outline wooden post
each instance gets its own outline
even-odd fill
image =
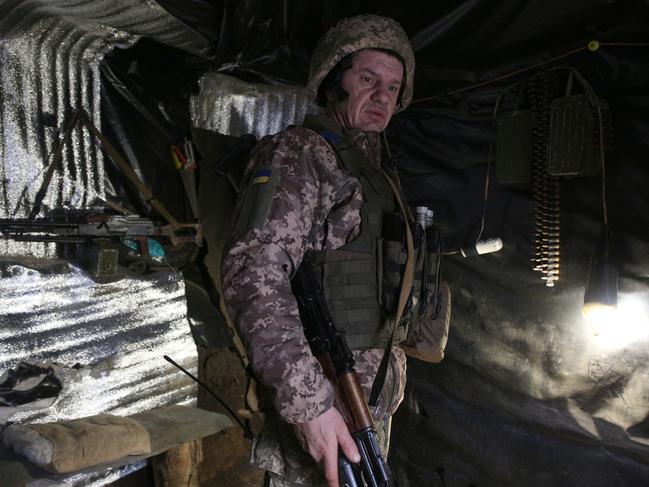
[[[199,487],[199,467],[203,459],[202,443],[200,439],[184,443],[157,456],[152,458],[152,465],[156,487]]]

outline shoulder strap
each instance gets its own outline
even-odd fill
[[[377,405],[379,396],[384,384],[386,376],[388,364],[391,356],[391,349],[393,344],[396,328],[400,321],[412,288],[414,276],[414,245],[412,233],[409,224],[406,224],[406,234],[407,258],[401,284],[397,308],[395,315],[393,330],[385,350],[374,381],[372,387],[368,404],[373,407]],[[388,181],[400,208],[407,222],[406,205],[401,197],[400,192],[395,184],[384,170],[383,173]]]

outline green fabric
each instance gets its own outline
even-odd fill
[[[363,191],[364,199],[361,208],[361,233],[356,239],[339,249],[314,252],[314,262],[316,270],[320,272],[324,292],[333,320],[337,327],[345,336],[348,346],[353,349],[384,348],[392,332],[390,320],[386,319],[388,315],[381,305],[382,279],[381,265],[377,260],[377,254],[381,253],[377,246],[381,239],[384,214],[395,212],[395,205],[392,191],[382,172],[380,167],[372,165],[366,158],[338,129],[331,121],[321,118],[310,117],[305,120],[305,126],[322,134],[325,130],[333,132],[340,138],[340,142],[336,144],[330,142],[342,167],[359,180]]]

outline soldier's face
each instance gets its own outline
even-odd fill
[[[337,100],[334,93],[327,93],[328,103],[327,112],[347,128],[356,128],[365,131],[383,131],[390,121],[395,109],[403,78],[403,66],[401,61],[396,57],[385,52],[370,49],[366,49],[354,53],[352,67],[344,72],[341,81],[341,86],[350,95],[342,101]]]

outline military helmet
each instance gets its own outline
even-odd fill
[[[329,30],[319,41],[313,53],[311,61],[309,78],[307,84],[307,89],[315,96],[321,83],[334,66],[346,56],[354,52],[364,49],[385,49],[396,53],[404,63],[404,85],[402,95],[395,109],[395,113],[404,110],[409,104],[412,98],[413,90],[413,82],[415,63],[413,51],[406,33],[398,23],[392,19],[375,15],[365,14],[341,20],[337,25]]]

